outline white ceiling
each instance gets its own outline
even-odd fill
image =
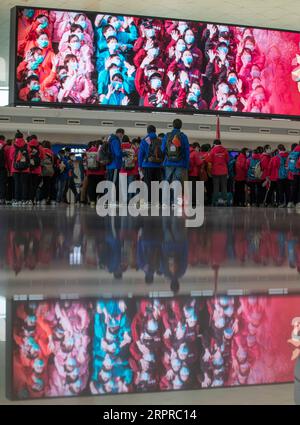
[[[72,8],[82,10],[88,10],[135,14],[191,19],[220,22],[236,24],[300,30],[300,0],[163,0],[151,0],[151,2],[132,0],[101,0],[97,1],[75,0],[70,1],[62,0],[53,0],[50,2],[46,0],[40,0],[36,2],[32,0],[17,0],[19,1],[0,0],[0,86],[8,85],[9,28],[9,10],[16,5],[34,5],[47,7]],[[6,63],[6,68],[3,73],[3,64],[1,57],[5,59]]]

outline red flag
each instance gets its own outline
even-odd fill
[[[218,115],[217,117],[216,132],[216,139],[220,139],[221,138],[220,133],[220,119]]]

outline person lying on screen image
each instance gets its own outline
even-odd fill
[[[59,91],[57,99],[60,102],[64,102],[66,98],[70,98],[74,100],[74,103],[86,103],[91,96],[93,91],[93,86],[91,80],[84,75],[79,72],[79,65],[78,60],[76,56],[72,54],[69,54],[65,57],[64,66],[67,70],[67,76],[64,76],[61,80],[61,88]]]

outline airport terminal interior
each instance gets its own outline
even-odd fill
[[[0,11],[0,405],[69,404],[100,405],[300,405],[300,6],[296,0],[209,0],[173,0],[145,2],[112,0],[94,1],[13,1],[1,0]],[[99,189],[100,185],[116,183],[116,193]],[[157,197],[150,189],[153,181],[161,184]],[[168,193],[168,184],[175,184]]]

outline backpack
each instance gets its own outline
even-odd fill
[[[236,174],[236,167],[237,157],[232,159],[231,159],[228,165],[229,176],[230,178],[234,178]]]
[[[15,147],[15,153],[13,166],[15,170],[20,171],[27,170],[30,166],[30,158],[28,150],[26,145],[22,146],[24,147]]]
[[[45,153],[45,157],[42,162],[42,176],[45,177],[53,177],[54,173],[53,159],[51,154],[47,153]]]
[[[279,155],[280,159],[279,175],[279,179],[282,180],[287,179],[288,177],[287,159],[288,159],[287,157],[283,157]]]
[[[104,166],[109,164],[111,163],[113,158],[111,150],[110,143],[111,137],[108,141],[103,143],[99,151],[99,163]]]
[[[300,172],[299,165],[298,161],[299,161],[300,156],[300,152],[291,151],[288,158],[288,171],[294,174]]]
[[[98,159],[98,152],[86,152],[87,166],[87,170],[99,170],[100,166]]]
[[[30,159],[30,168],[31,170],[35,169],[41,165],[40,153],[38,148],[34,147],[31,148]]]
[[[181,160],[182,158],[182,134],[181,132],[179,133],[169,133],[167,134],[166,153],[167,159],[172,162],[177,162]]]
[[[126,170],[131,170],[135,168],[136,164],[136,158],[135,160],[136,154],[133,148],[124,148],[126,149],[122,149],[122,151],[124,154],[122,161],[123,165],[121,166]]]
[[[1,143],[0,146],[0,169],[4,169],[5,167],[5,156],[4,147]]]
[[[251,158],[247,176],[249,180],[260,180],[262,175],[261,165],[260,164],[260,160]]]
[[[146,140],[148,143],[148,139],[150,139],[149,141],[149,145],[148,156],[147,161],[153,163],[162,163],[162,162],[164,158],[163,153],[161,149],[161,142],[158,138],[154,138],[154,139],[147,138]]]

